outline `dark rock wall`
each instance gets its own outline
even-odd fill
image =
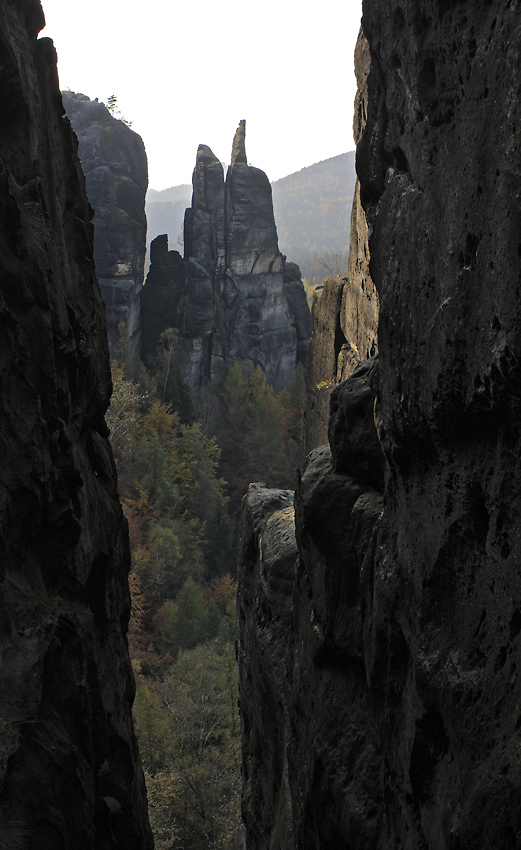
[[[178,329],[182,322],[183,310],[187,307],[186,286],[187,268],[183,259],[177,251],[169,251],[167,234],[163,234],[155,238],[150,245],[150,263],[146,286],[142,288],[140,295],[141,355],[144,363],[152,363],[157,353],[158,342],[163,331],[170,327]]]
[[[314,292],[312,310],[312,332],[306,364],[306,402],[304,412],[303,439],[305,454],[327,441],[330,397],[334,387],[347,378],[359,364],[376,353],[379,305],[378,297],[369,268],[368,224],[360,200],[360,187],[357,179],[351,213],[350,247],[347,274],[330,277]],[[361,31],[355,51],[355,67],[357,82],[353,127],[354,140],[357,144],[364,132],[367,109],[367,79],[370,65],[369,46]]]
[[[253,848],[268,846],[272,836],[276,846],[293,848],[287,753],[289,729],[289,716],[287,699],[288,649],[293,642],[291,615],[293,580],[298,554],[296,544],[292,491],[267,489],[263,484],[251,484],[245,500],[245,508],[241,517],[242,577],[238,603],[238,613],[241,638],[239,649],[239,664],[242,674],[240,707],[243,726],[245,730],[243,752],[244,809],[247,819],[247,846]]]
[[[3,119],[0,125],[0,440],[2,459],[0,466],[0,846],[30,850],[106,850],[112,848],[143,850],[153,847],[146,815],[146,795],[131,720],[133,685],[125,634],[129,613],[127,533],[116,490],[116,477],[104,419],[111,389],[104,310],[94,272],[91,215],[77,152],[77,141],[64,114],[56,72],[56,56],[51,40],[36,38],[45,21],[38,0],[0,0],[0,96]]]
[[[375,358],[359,366],[350,378],[334,390],[329,445],[310,452],[298,481],[294,510],[292,493],[268,490],[262,485],[251,485],[244,506],[240,538],[238,618],[239,638],[240,703],[243,733],[243,813],[249,850],[269,848],[376,848],[381,819],[380,760],[370,692],[366,683],[360,589],[363,560],[370,543],[372,529],[381,510],[384,460],[373,419],[377,367]]]
[[[81,94],[63,92],[64,106],[79,141],[79,154],[86,179],[88,198],[94,210],[94,254],[96,271],[106,309],[110,351],[112,355],[118,339],[118,324],[124,320],[131,350],[139,354],[140,312],[140,293],[143,285],[146,235],[145,199],[148,184],[148,166],[143,140],[125,122],[114,117],[104,105]]]
[[[239,360],[251,360],[263,368],[271,385],[278,391],[289,382],[298,363],[304,363],[311,329],[310,315],[298,267],[287,262],[279,250],[273,211],[271,187],[264,172],[247,164],[245,148],[245,123],[241,122],[234,139],[231,164],[224,181],[223,167],[207,145],[199,146],[193,177],[192,206],[186,211],[184,232],[185,244],[184,263],[163,257],[161,271],[155,266],[154,255],[142,296],[142,337],[147,340],[144,349],[151,352],[151,324],[161,311],[157,304],[166,305],[166,297],[175,303],[174,310],[163,309],[163,330],[170,326],[179,329],[179,360],[184,378],[195,392],[208,381],[219,363],[232,364]]]
[[[374,848],[378,850],[515,850],[521,846],[520,704],[521,623],[520,394],[521,331],[519,302],[521,173],[518,153],[521,100],[519,57],[521,17],[516,3],[364,0],[363,28],[368,42],[366,121],[356,150],[361,201],[367,224],[367,250],[362,250],[379,297],[378,359],[361,365],[332,395],[328,446],[310,453],[295,495],[296,555],[286,566],[284,613],[270,584],[270,563],[264,557],[264,532],[244,534],[240,559],[239,658],[246,761],[244,811],[248,848]],[[281,652],[287,672],[281,698],[278,689]],[[260,740],[280,754],[265,764]],[[245,516],[255,511],[255,492],[250,492]],[[275,640],[283,618],[287,639]],[[249,697],[255,675],[255,701]]]
[[[366,621],[367,669],[375,700],[379,731],[386,757],[386,842],[409,847],[513,848],[521,846],[521,795],[519,764],[521,611],[519,458],[521,325],[519,282],[521,272],[519,135],[521,100],[519,73],[521,18],[518,3],[389,2],[365,2],[363,24],[371,49],[367,128],[357,153],[362,199],[370,226],[371,269],[381,302],[379,420],[387,465],[386,504],[378,530]]]

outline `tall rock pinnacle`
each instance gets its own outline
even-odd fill
[[[242,163],[247,164],[245,145],[246,122],[244,119],[240,121],[233,140],[231,158],[231,167],[238,163]]]
[[[310,315],[298,268],[285,260],[279,249],[269,180],[263,171],[248,165],[245,148],[245,121],[241,121],[234,137],[231,163],[225,181],[222,166],[207,145],[199,145],[193,177],[192,206],[186,211],[184,234],[185,252],[184,263],[167,261],[162,243],[160,251],[152,251],[152,258],[161,256],[161,272],[153,261],[141,298],[143,312],[142,331],[146,352],[152,353],[157,343],[158,316],[163,315],[163,328],[174,327],[179,330],[179,360],[183,376],[195,392],[210,380],[218,363],[229,365],[241,360],[250,360],[264,369],[270,384],[278,391],[289,382],[298,363],[304,360],[311,331]]]
[[[0,846],[6,850],[63,850],[70,847],[85,850],[152,850],[153,842],[147,818],[146,793],[132,721],[134,683],[126,637],[130,609],[128,532],[119,501],[115,468],[104,419],[111,391],[105,312],[94,270],[92,214],[77,153],[77,140],[64,113],[58,85],[55,50],[49,38],[36,38],[45,23],[39,0],[0,0],[0,47],[4,120],[0,140],[0,325],[2,343],[0,369],[0,628]]]
[[[521,168],[520,8],[518,3],[422,0],[363,0],[363,38],[357,47],[356,162],[359,184],[353,217],[349,286],[355,284],[353,305],[362,308],[374,285],[379,298],[378,355],[361,363],[330,395],[329,443],[308,452],[294,495],[252,484],[244,505],[238,572],[238,650],[243,742],[243,811],[247,847],[379,850],[521,850],[521,591],[520,568],[521,536]],[[332,380],[340,378],[352,354],[339,333],[330,334]],[[333,286],[320,297],[330,299],[343,332],[344,305]],[[362,326],[352,339],[362,353],[371,339]]]

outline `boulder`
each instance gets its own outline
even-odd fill
[[[374,364],[363,364],[340,388],[345,390],[336,400],[338,426],[334,428],[336,465],[329,445],[312,451],[298,480],[294,510],[290,507],[292,494],[268,490],[262,485],[251,485],[244,502],[239,549],[238,651],[244,762],[243,814],[249,845],[259,848],[340,847],[377,848],[382,811],[382,793],[379,781],[381,767],[370,693],[365,677],[362,608],[367,579],[364,566],[375,525],[382,510],[382,493],[370,482],[367,470],[373,470],[375,479],[383,479],[384,458],[380,449],[379,472],[375,468],[376,425],[371,419],[374,406]],[[353,455],[351,441],[357,448],[356,464],[351,468],[349,460]]]

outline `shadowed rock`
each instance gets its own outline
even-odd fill
[[[328,445],[311,452],[299,477],[293,512],[289,494],[268,490],[262,485],[251,485],[244,502],[239,548],[238,648],[244,763],[243,817],[251,846],[296,848],[305,847],[376,847],[381,816],[380,763],[369,689],[365,679],[361,604],[365,586],[364,566],[374,526],[382,509],[382,494],[370,480],[382,481],[384,461],[373,420],[374,396],[374,364],[362,364],[338,390],[335,401],[336,417],[332,430],[335,461]]]
[[[94,271],[91,214],[77,152],[77,141],[65,116],[58,85],[55,50],[50,39],[36,39],[45,22],[38,0],[15,3],[0,0],[0,86],[3,120],[0,135],[0,377],[0,444],[2,448],[0,479],[0,846],[28,850],[106,850],[151,850],[153,844],[147,819],[146,794],[131,718],[134,683],[125,639],[130,609],[128,574],[130,563],[127,530],[119,502],[115,469],[104,419],[111,391],[105,313]]]
[[[359,51],[366,93],[357,99],[359,202],[366,222],[354,239],[356,267],[363,276],[368,268],[379,299],[378,374],[373,360],[363,364],[331,395],[330,450],[325,446],[310,452],[295,495],[297,558],[294,565],[292,602],[272,625],[263,574],[261,535],[241,550],[239,653],[247,779],[243,810],[248,846],[357,850],[513,850],[521,847],[519,740],[521,692],[520,472],[521,442],[520,171],[521,93],[519,78],[521,19],[515,3],[364,0],[363,26],[370,50]],[[290,620],[283,639],[255,643],[254,635],[275,635],[283,616]],[[271,662],[287,671],[282,697]],[[341,283],[330,284],[329,295],[338,310]],[[336,338],[331,360],[338,367],[341,349]],[[266,763],[260,741],[271,738]],[[255,705],[247,692],[255,675]]]

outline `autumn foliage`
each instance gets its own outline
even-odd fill
[[[211,850],[223,847],[240,818],[239,732],[237,712],[237,673],[234,648],[236,592],[234,550],[238,514],[242,497],[250,481],[263,480],[272,486],[293,487],[293,470],[299,459],[302,376],[299,371],[289,388],[276,396],[260,368],[247,361],[222,370],[204,390],[195,409],[175,363],[175,338],[161,341],[154,373],[132,365],[123,330],[113,366],[113,397],[107,415],[118,472],[123,511],[128,523],[133,567],[129,577],[132,605],[128,639],[136,681],[135,721],[146,775],[152,825],[158,850]]]

